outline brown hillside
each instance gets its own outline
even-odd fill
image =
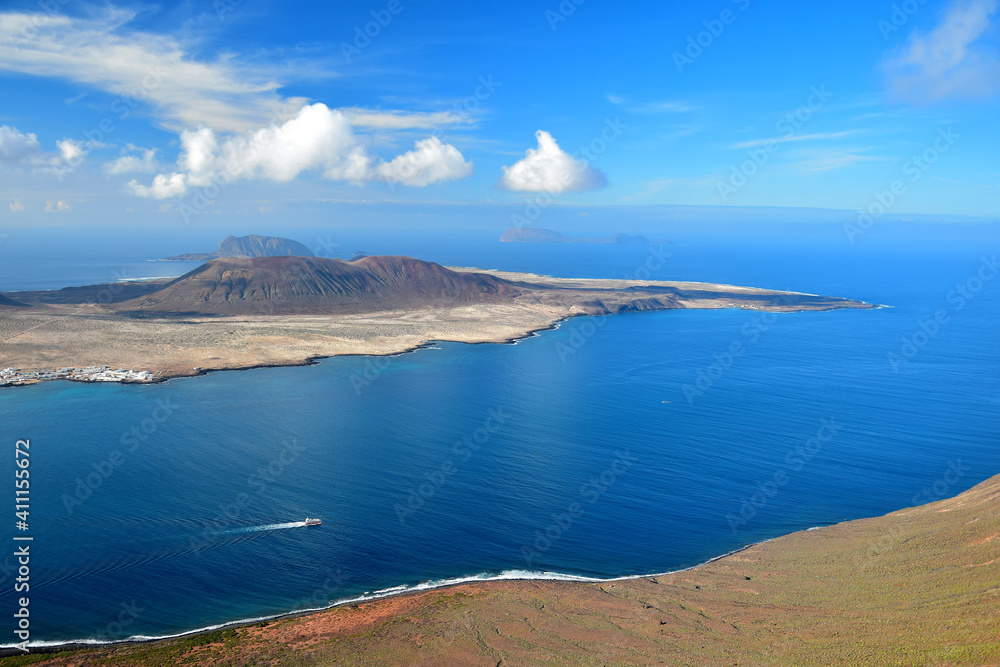
[[[544,581],[503,581],[471,584],[337,608],[305,616],[149,644],[88,649],[44,660],[44,665],[428,665],[563,665],[916,666],[1000,666],[1000,479],[999,475],[954,498],[877,517],[791,534],[684,572],[591,584]]]
[[[0,294],[0,307],[26,307],[26,304],[16,301],[10,298]]]
[[[347,313],[422,307],[444,302],[452,305],[497,302],[511,298],[519,292],[513,284],[489,275],[451,271],[437,264],[400,256],[364,257],[355,262],[323,258],[293,257],[227,258],[212,260],[149,294],[116,304],[118,310],[136,313],[186,313],[208,315],[287,314],[300,313]]]

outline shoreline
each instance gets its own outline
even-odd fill
[[[26,654],[18,650],[14,644],[0,646],[0,658],[22,655],[56,653],[69,650],[80,650],[106,647],[150,644],[229,629],[248,627],[257,624],[316,615],[342,607],[397,598],[416,598],[433,593],[472,584],[486,584],[498,582],[541,582],[599,584],[669,576],[691,571],[778,539],[801,532],[815,531],[826,526],[816,526],[787,533],[749,544],[694,565],[674,570],[645,574],[627,575],[609,578],[589,577],[546,571],[536,572],[516,570],[504,570],[497,574],[479,575],[461,575],[453,578],[423,582],[411,585],[404,584],[349,598],[340,599],[325,606],[230,621],[166,635],[151,636],[139,635],[111,641],[91,640],[87,638],[48,642],[36,646],[29,644],[30,653]],[[525,572],[524,576],[514,573]]]
[[[809,308],[764,310],[757,308],[746,308],[734,306],[715,308],[672,308],[653,311],[635,311],[615,313],[593,313],[581,312],[565,315],[546,324],[500,338],[485,340],[468,340],[441,338],[433,338],[421,341],[403,349],[382,352],[377,350],[314,355],[270,363],[266,362],[252,362],[246,365],[228,366],[206,366],[184,372],[159,369],[150,370],[156,376],[151,380],[88,381],[67,377],[36,379],[15,384],[0,385],[0,390],[16,387],[27,387],[49,382],[64,381],[88,385],[99,384],[122,385],[156,385],[178,379],[201,377],[215,372],[244,371],[269,368],[302,367],[318,365],[326,360],[342,357],[393,357],[413,353],[439,343],[457,343],[471,345],[513,345],[530,338],[536,337],[545,332],[559,329],[561,325],[571,320],[588,317],[606,317],[637,314],[644,312],[667,312],[671,310],[747,310],[755,312],[789,313],[810,312],[827,312],[854,309],[855,306],[845,305],[819,310]],[[869,311],[893,307],[865,302],[850,302],[863,304]]]
[[[661,572],[603,578],[564,574],[556,572],[534,572],[519,570],[506,570],[492,574],[483,573],[395,587],[335,601],[323,606],[225,622],[172,634],[153,636],[138,635],[111,641],[81,638],[29,646],[34,653],[52,653],[70,650],[153,643],[286,619],[321,614],[341,607],[395,598],[413,598],[439,591],[465,585],[507,581],[536,582],[549,581],[588,584],[600,584],[670,576],[697,569],[760,545],[801,531],[794,531],[747,545],[688,567]],[[459,330],[454,337],[432,337],[412,343],[394,337],[380,343],[383,348],[312,355],[297,359],[286,359],[269,362],[253,362],[243,365],[200,366],[195,370],[179,370],[161,369],[156,377],[147,381],[117,381],[112,384],[157,384],[174,379],[203,376],[215,372],[318,365],[324,360],[343,356],[394,357],[413,353],[440,343],[487,344],[502,344],[511,345],[556,329],[570,320],[581,317],[602,317],[648,311],[634,310],[595,312],[577,310],[573,312],[548,312],[549,317],[536,317],[536,322],[524,329],[509,325],[504,335],[475,339]],[[704,310],[746,310],[772,313],[840,310],[856,308],[875,309],[879,305],[845,299],[816,306],[739,303],[731,293],[724,300],[651,308],[647,310],[699,309]],[[0,646],[0,656],[23,655],[14,645]],[[92,385],[96,382],[61,377],[40,379],[29,384],[35,384],[60,379]],[[732,288],[754,294],[769,291],[756,288]],[[385,317],[384,312],[367,315],[376,319]],[[802,293],[782,292],[775,294],[815,296]],[[379,342],[366,344],[370,348],[379,348]],[[560,279],[570,281],[585,281],[589,279]],[[403,348],[384,350],[397,344]],[[209,323],[197,325],[211,327]]]
[[[889,664],[924,664],[993,665],[1000,652],[1000,620],[995,614],[998,593],[995,567],[1000,526],[1000,477],[999,473],[950,497],[872,517],[807,528],[746,545],[693,566],[660,573],[601,578],[514,570],[398,586],[332,601],[329,605],[233,621],[157,637],[137,635],[113,641],[73,640],[32,645],[28,654],[6,644],[0,654],[55,667],[90,664],[151,665],[281,664],[284,659],[301,664],[354,664],[362,655],[373,664],[400,665],[476,664],[788,664],[821,665]]]
[[[385,352],[348,352],[337,354],[308,357],[300,361],[292,361],[276,363],[256,363],[251,365],[238,367],[201,367],[196,371],[188,373],[176,373],[162,372],[151,380],[90,381],[66,377],[39,379],[33,379],[15,384],[0,385],[0,389],[18,387],[28,387],[50,382],[64,381],[84,385],[137,385],[148,386],[166,383],[172,380],[200,377],[219,372],[238,372],[269,368],[302,367],[319,365],[325,360],[346,357],[367,357],[390,358],[413,353],[430,348],[439,343],[455,343],[471,345],[513,345],[523,340],[537,336],[542,332],[556,330],[563,322],[580,317],[598,317],[592,315],[580,314],[565,317],[547,326],[528,331],[521,335],[513,336],[502,340],[482,341],[471,341],[436,339],[421,342],[401,351]]]
[[[3,386],[22,386],[32,380],[70,379],[128,384],[155,384],[176,378],[201,376],[217,371],[312,365],[337,356],[388,356],[411,352],[436,343],[510,344],[556,328],[570,318],[685,309],[713,310],[736,309],[760,313],[877,309],[881,306],[848,298],[711,283],[617,279],[555,278],[534,274],[456,267],[437,267],[453,276],[470,274],[511,286],[502,297],[473,299],[443,296],[428,300],[409,296],[398,302],[386,296],[356,302],[246,298],[214,302],[204,307],[187,304],[190,294],[165,303],[161,311],[143,302],[150,292],[132,280],[128,294],[120,294],[121,284],[23,292],[20,306],[0,306],[1,365],[13,369]],[[109,370],[102,377],[77,371],[95,369],[131,369],[121,374]],[[278,280],[263,268],[259,280]],[[73,379],[51,368],[75,370]],[[119,294],[119,300],[107,301],[108,294]],[[406,260],[422,267],[436,265]]]
[[[479,341],[432,339],[420,342],[402,350],[386,352],[347,352],[336,354],[311,356],[300,360],[272,363],[255,363],[246,366],[230,367],[199,367],[197,371],[172,373],[168,371],[156,371],[157,375],[151,380],[94,381],[65,377],[39,379],[35,378],[14,384],[0,385],[0,390],[6,388],[35,386],[43,383],[63,381],[86,385],[141,385],[146,386],[162,384],[171,380],[200,377],[217,372],[238,372],[269,368],[302,367],[319,365],[325,360],[343,357],[367,357],[390,358],[413,353],[429,348],[439,343],[455,343],[471,345],[513,345],[523,340],[538,336],[542,332],[556,330],[563,322],[582,317],[602,317],[607,315],[592,315],[585,313],[579,313],[560,318],[548,325],[529,330],[521,334],[513,335],[502,339]]]

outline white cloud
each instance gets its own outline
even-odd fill
[[[215,134],[211,129],[202,127],[195,131],[186,130],[181,135],[181,143],[183,151],[178,161],[181,167],[190,172],[196,174],[206,173],[210,175],[218,146],[218,142]]]
[[[69,163],[82,159],[88,152],[81,143],[75,140],[66,139],[65,140],[56,141],[62,160]]]
[[[180,173],[173,173],[169,175],[161,174],[155,176],[151,185],[147,187],[140,184],[134,179],[126,185],[132,193],[138,196],[160,199],[183,195],[187,189],[186,178],[184,174]]]
[[[19,131],[15,128],[4,125],[0,127],[0,163],[10,166],[18,166],[26,159],[41,153],[42,149],[36,135],[30,133],[26,134]]]
[[[837,139],[855,135],[861,131],[858,130],[845,130],[847,131],[820,133],[816,133],[804,135],[785,135],[781,136],[755,140],[734,144],[731,148],[738,149],[744,149],[764,146],[770,144],[778,144],[790,142],[821,140]]]
[[[158,167],[156,159],[157,148],[143,149],[129,145],[127,153],[119,158],[104,165],[104,169],[108,174],[117,175],[131,173],[154,173]]]
[[[284,124],[260,129],[246,136],[235,137],[221,144],[215,167],[219,169],[225,167],[233,178],[259,178],[283,182],[291,181],[305,170],[324,169],[331,179],[362,180],[367,173],[368,159],[351,126],[343,114],[322,104],[314,104],[302,108],[296,116]],[[188,168],[192,171],[192,184],[203,185],[209,182],[211,176],[196,168],[207,161],[208,155],[204,152],[211,147],[211,142],[200,138],[191,144],[203,153],[196,155],[189,149]]]
[[[4,125],[0,127],[0,166],[15,168],[23,167],[37,172],[54,173],[60,175],[73,170],[85,157],[89,149],[80,142],[70,139],[56,141],[58,153],[45,152],[34,133],[24,133],[15,128]]]
[[[277,71],[251,71],[238,65],[232,56],[223,56],[213,61],[198,60],[192,53],[196,45],[186,44],[171,36],[129,30],[129,25],[136,16],[136,11],[106,7],[88,19],[15,12],[0,13],[0,69],[32,75],[68,79],[120,96],[120,110],[129,111],[139,102],[149,103],[166,127],[177,130],[202,124],[220,131],[244,131],[260,126],[301,106],[302,99],[282,99],[277,92],[281,85],[276,79]],[[291,76],[289,68],[282,73]]]
[[[25,211],[25,206],[19,201],[14,201],[9,203],[9,208],[12,213],[19,213]]]
[[[341,109],[354,127],[361,127],[375,129],[433,129],[472,122],[468,114],[463,115],[458,113],[448,111],[436,112],[412,112],[396,110],[372,110],[352,107]]]
[[[586,161],[575,159],[560,148],[553,137],[547,132],[540,130],[536,132],[539,148],[527,150],[524,158],[510,167],[503,167],[503,174],[498,185],[508,190],[519,191],[560,193],[564,191],[583,190],[592,190],[606,185],[606,179],[602,173],[589,165]]]
[[[266,127],[247,134],[225,138],[206,127],[182,132],[180,140],[182,149],[176,173],[157,175],[150,187],[144,186],[133,180],[127,187],[138,196],[161,198],[184,195],[190,188],[208,186],[219,181],[227,183],[244,179],[257,179],[288,183],[306,171],[320,171],[325,178],[356,183],[378,180],[417,186],[464,177],[471,173],[472,165],[466,162],[457,149],[434,138],[418,141],[415,149],[388,162],[380,162],[369,150],[366,142],[357,136],[345,114],[319,103],[303,107],[295,116],[283,124]]]
[[[913,31],[906,46],[888,55],[883,64],[892,90],[899,97],[926,102],[932,102],[953,97],[982,97],[991,95],[1000,90],[1000,52],[995,41],[990,41],[985,37],[991,34],[991,20],[998,8],[998,0],[954,0],[947,9],[941,23],[928,33]]]
[[[55,202],[47,201],[45,205],[45,212],[48,213],[63,212],[71,210],[71,206],[67,203],[61,200]]]
[[[887,158],[866,154],[872,151],[874,147],[848,147],[835,150],[821,149],[803,149],[789,152],[788,156],[794,163],[797,171],[820,172],[848,167],[861,163],[883,161]]]
[[[639,103],[632,103],[626,98],[616,94],[610,93],[605,96],[607,100],[616,105],[621,106],[632,113],[641,114],[682,113],[697,110],[698,107],[692,105],[685,102],[668,100],[664,100]]]
[[[633,113],[646,114],[671,113],[682,113],[697,110],[697,107],[682,102],[670,101],[655,101],[644,103],[636,106],[630,109]]]
[[[438,181],[459,179],[471,175],[473,168],[472,162],[466,162],[461,153],[453,146],[444,144],[435,136],[417,142],[415,149],[399,156],[388,162],[384,162],[378,166],[377,173],[381,179],[393,183],[415,186],[424,186]]]
[[[833,154],[816,158],[802,163],[802,167],[808,171],[815,172],[827,171],[847,167],[862,162],[881,161],[882,158],[861,155],[849,152],[847,153]]]

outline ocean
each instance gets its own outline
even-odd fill
[[[605,578],[657,573],[689,567],[752,543],[798,530],[884,513],[957,494],[1000,471],[1000,356],[996,348],[1000,283],[991,276],[996,233],[886,241],[875,230],[852,245],[842,237],[682,236],[666,247],[513,245],[478,237],[463,241],[402,235],[363,250],[409,254],[434,261],[575,277],[643,277],[720,282],[848,297],[889,306],[880,309],[778,314],[733,310],[684,310],[575,319],[506,346],[438,342],[403,356],[328,358],[313,366],[222,372],[149,386],[87,385],[56,382],[0,391],[7,486],[2,492],[13,514],[16,439],[31,441],[31,622],[33,642],[107,641],[170,635],[466,578],[516,577]],[[112,280],[176,274],[185,267],[157,261],[155,247],[106,247],[82,260],[51,253],[38,251],[3,256],[0,290],[48,288]],[[0,605],[14,613],[15,542],[0,559]],[[890,558],[891,546],[873,547],[871,559]],[[305,516],[322,518],[322,526],[302,526]]]

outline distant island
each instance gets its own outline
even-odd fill
[[[268,257],[277,256],[298,256],[311,257],[315,255],[304,245],[294,240],[279,237],[255,235],[236,237],[230,235],[219,244],[218,250],[210,253],[188,253],[166,258],[162,261],[206,261],[223,257],[238,258]]]
[[[526,228],[509,228],[500,236],[500,242],[509,243],[557,243],[580,244],[605,244],[634,245],[665,244],[670,242],[666,240],[653,241],[642,235],[631,235],[623,233],[619,233],[607,238],[580,238],[568,236],[556,231],[540,228]]]
[[[436,340],[507,343],[571,317],[686,308],[710,309],[729,308],[781,312],[875,307],[870,304],[849,299],[718,284],[618,279],[564,279],[533,274],[451,267],[404,256],[367,256],[351,261],[314,257],[216,258],[177,278],[15,293],[16,299],[0,295],[0,338],[6,341],[3,364],[11,369],[7,386],[49,379],[79,374],[73,368],[122,369],[77,379],[155,381],[214,370],[307,364],[318,358],[349,354],[397,354]]]

